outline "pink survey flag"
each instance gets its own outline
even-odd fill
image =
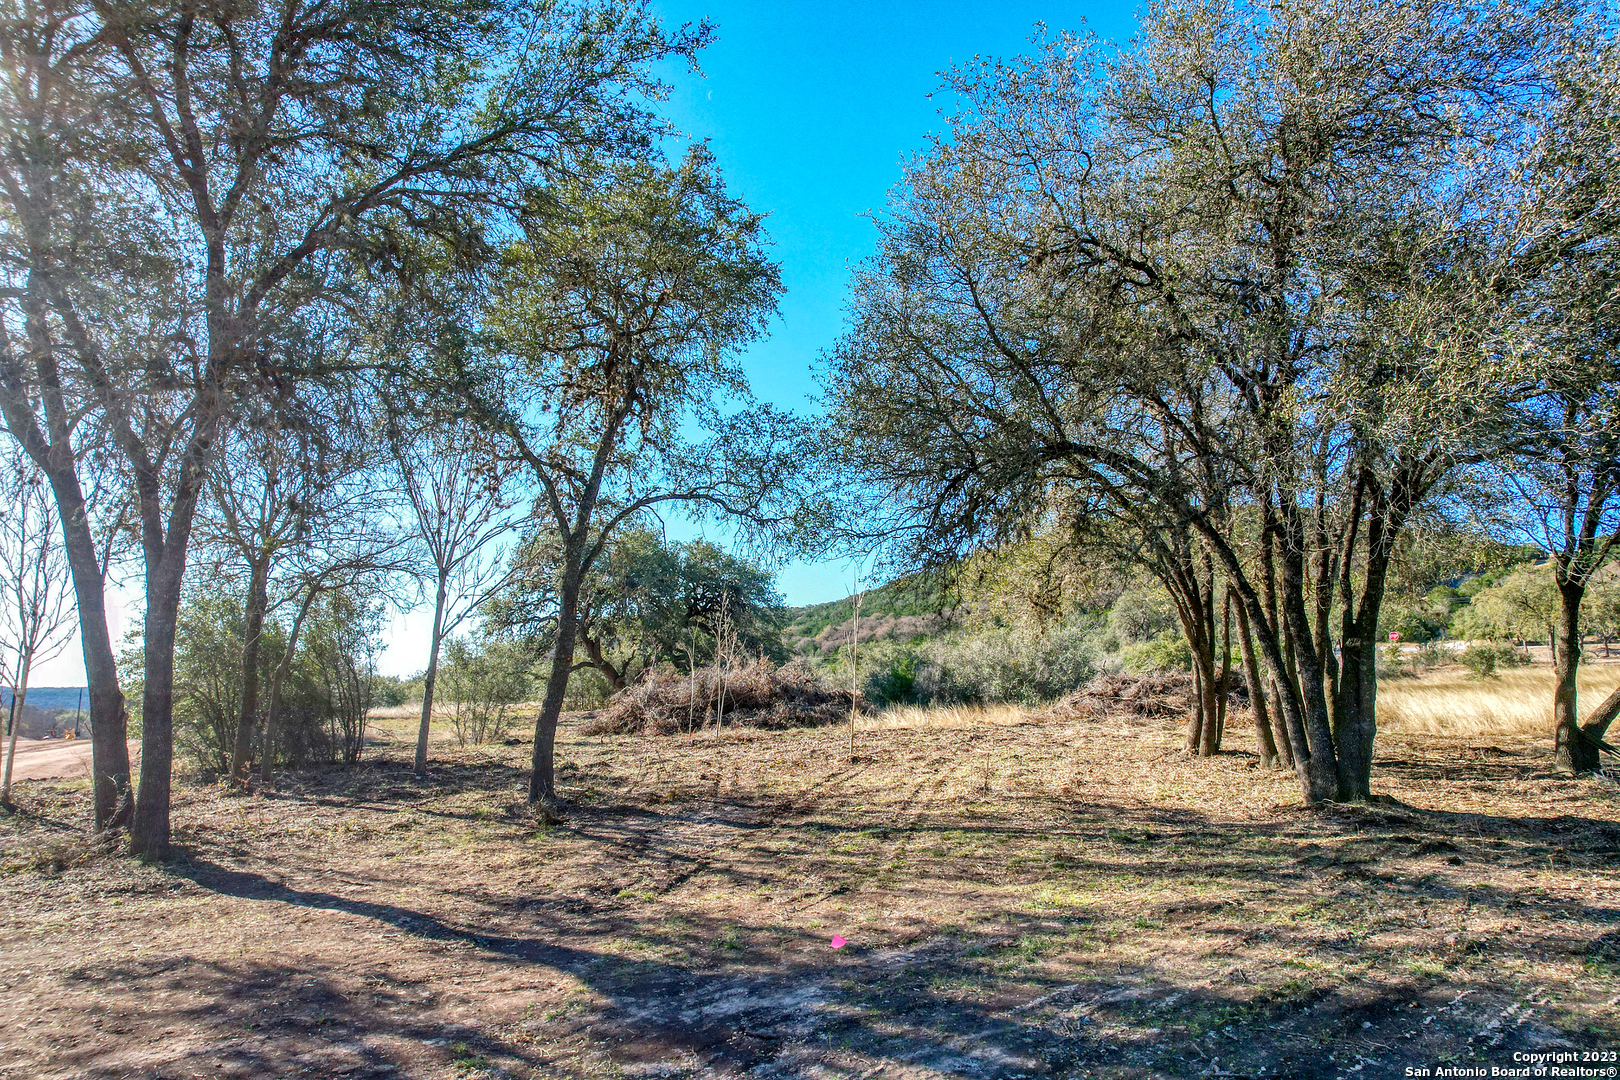
[[[838,949],[847,944],[847,940],[841,936],[835,935],[831,937],[831,948]]]

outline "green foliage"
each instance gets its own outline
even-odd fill
[[[1121,646],[1136,643],[1149,643],[1161,638],[1179,634],[1179,627],[1174,609],[1165,590],[1156,583],[1136,582],[1122,592],[1110,609],[1108,615],[1108,628]]]
[[[1509,643],[1504,641],[1485,641],[1471,643],[1456,659],[1471,672],[1474,677],[1483,679],[1495,677],[1498,668],[1522,666],[1528,663],[1527,659]]]
[[[301,629],[296,653],[282,682],[277,759],[294,767],[312,761],[356,761],[363,747],[368,714],[375,701],[375,657],[382,624],[382,605],[363,593],[338,589],[318,597]],[[189,585],[182,597],[176,629],[174,727],[177,750],[209,773],[228,770],[241,708],[243,610],[240,599],[245,585],[229,576],[207,576]],[[260,655],[260,719],[268,712],[274,673],[288,645],[288,629],[273,616],[266,620]],[[120,671],[138,672],[145,666],[138,637],[131,635],[131,648],[120,657]],[[132,703],[139,703],[139,681],[130,687]]]
[[[1412,654],[1412,663],[1414,668],[1419,671],[1430,668],[1439,667],[1456,661],[1457,657],[1452,651],[1437,643],[1430,642],[1422,645]]]
[[[399,677],[379,674],[373,677],[371,685],[371,695],[376,706],[388,708],[401,707],[414,700],[419,701],[422,695],[422,684],[420,679],[403,679]]]
[[[1522,565],[1491,576],[1488,581],[1476,590],[1467,606],[1459,610],[1451,622],[1451,636],[1463,640],[1509,639],[1522,641],[1545,640],[1558,618],[1560,602],[1550,565]]]
[[[1151,640],[1124,646],[1119,652],[1119,660],[1124,669],[1133,673],[1146,674],[1169,671],[1191,671],[1193,664],[1191,649],[1184,636],[1177,634],[1165,634]]]
[[[786,614],[769,572],[704,540],[671,545],[658,530],[631,527],[615,535],[591,569],[582,588],[578,635],[584,658],[611,684],[632,682],[656,664],[669,665],[681,671],[712,664],[722,639],[731,654],[786,660],[782,629]],[[534,659],[550,653],[555,629],[558,562],[554,540],[544,534],[528,538],[514,557],[521,567],[512,584],[485,606],[486,629],[520,642]]]
[[[911,703],[915,701],[918,657],[910,651],[870,676],[865,687],[866,696],[882,704],[894,704]]]
[[[448,642],[439,674],[438,692],[451,709],[451,726],[461,745],[496,742],[507,737],[513,717],[513,706],[525,700],[533,691],[532,656],[519,644],[511,641],[485,640],[475,645],[458,637]]]
[[[922,704],[1001,703],[1037,704],[1059,697],[1090,679],[1097,671],[1094,620],[1080,620],[1042,630],[1030,627],[990,628],[974,631],[959,630],[909,642],[862,645],[860,655],[861,670],[872,672],[862,684],[866,694],[884,702],[914,702]],[[839,671],[848,676],[848,648],[842,649],[829,677],[836,683]]]

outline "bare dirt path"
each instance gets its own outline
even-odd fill
[[[577,810],[564,826],[542,827],[517,806],[527,746],[450,751],[428,782],[412,779],[404,747],[356,767],[281,778],[275,788],[243,797],[216,786],[181,787],[176,817],[185,858],[161,868],[84,849],[82,782],[29,783],[20,793],[29,814],[1,825],[0,1076],[43,1080],[127,1077],[623,1077],[938,1078],[1248,1076],[1401,1076],[1408,1065],[1511,1063],[1511,1054],[1620,1050],[1620,835],[1612,780],[1571,782],[1546,774],[1539,742],[1384,738],[1375,789],[1395,802],[1306,812],[1291,777],[1261,772],[1243,748],[1203,762],[1176,754],[1180,726],[1079,723],[865,732],[853,763],[833,730],[681,738],[565,738],[561,781]]]
[[[34,739],[18,738],[13,773],[13,780],[76,778],[88,778],[91,773],[92,744],[90,738],[79,739]],[[138,762],[140,745],[139,740],[129,740],[132,766]],[[0,753],[4,744],[0,743]]]

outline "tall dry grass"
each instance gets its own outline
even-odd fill
[[[1457,668],[1445,668],[1416,679],[1381,680],[1378,690],[1378,719],[1381,730],[1455,735],[1540,734],[1550,731],[1554,675],[1550,667],[1536,666],[1500,672],[1495,678],[1478,679]],[[1584,716],[1620,684],[1620,664],[1583,667],[1578,683],[1580,707]]]
[[[893,707],[876,714],[859,716],[856,723],[857,731],[928,728],[933,729],[967,729],[1019,724],[1028,719],[1028,711],[1019,705],[997,705],[918,706],[910,705]]]

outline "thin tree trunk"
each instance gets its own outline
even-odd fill
[[[259,661],[265,616],[268,606],[268,557],[261,557],[252,564],[246,609],[242,658],[241,702],[230,768],[231,781],[239,785],[246,779],[255,731],[258,725],[259,699]]]
[[[282,686],[293,662],[301,629],[319,591],[311,586],[307,592],[293,623],[285,650],[272,677],[259,771],[261,782],[267,782],[271,777],[276,743],[279,736],[279,723],[282,700]]]
[[[1556,766],[1578,774],[1594,772],[1601,766],[1599,749],[1578,730],[1580,724],[1577,687],[1578,673],[1581,656],[1580,607],[1584,597],[1585,585],[1577,581],[1565,580],[1558,583],[1560,598],[1560,616],[1556,635],[1555,687],[1553,709]]]
[[[1232,592],[1229,584],[1225,591],[1223,612],[1221,670],[1217,685],[1216,712],[1215,751],[1219,750],[1224,734],[1224,726],[1230,699],[1231,683],[1231,642]]]
[[[12,688],[12,700],[9,712],[6,736],[7,742],[3,771],[3,777],[0,781],[0,803],[10,807],[10,791],[19,722],[26,700],[31,658],[20,658],[17,685]]]
[[[448,572],[441,568],[438,573],[435,606],[431,632],[429,661],[424,677],[422,709],[416,743],[414,762],[414,774],[418,777],[425,776],[427,768],[427,752],[443,627],[443,616],[447,598]]]
[[[1200,710],[1202,720],[1198,748],[1199,757],[1210,757],[1220,750],[1217,729],[1218,691],[1212,650],[1207,654],[1197,658],[1198,674],[1197,685],[1201,701]]]
[[[555,736],[573,663],[577,631],[578,605],[582,585],[584,536],[582,531],[566,545],[553,657],[540,712],[536,721],[528,796],[528,802],[546,807],[557,802],[554,772]],[[588,520],[589,509],[580,515]]]
[[[63,542],[73,581],[90,708],[92,762],[93,818],[96,831],[126,823],[133,809],[127,714],[106,614],[105,581],[90,529],[87,504],[70,456],[65,467],[58,467],[54,446],[41,466],[51,484],[63,528]]]
[[[1266,768],[1275,768],[1279,762],[1278,750],[1270,719],[1265,692],[1261,682],[1258,660],[1255,654],[1249,621],[1244,607],[1241,602],[1236,605],[1240,645],[1249,692],[1250,703],[1255,725],[1256,739],[1262,766]]]

